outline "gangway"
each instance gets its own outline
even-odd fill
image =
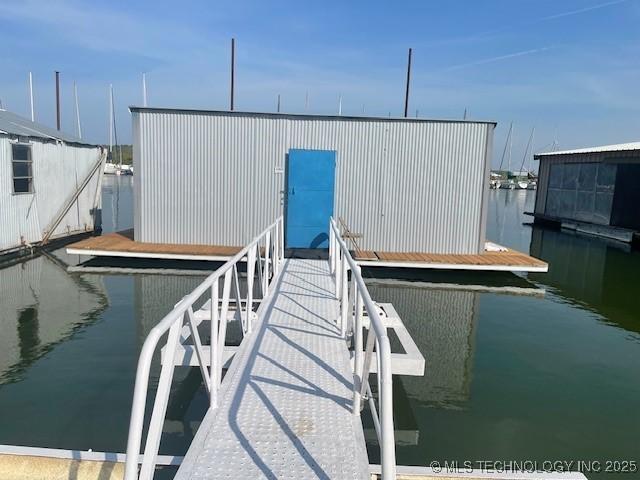
[[[283,222],[281,217],[183,299],[151,331],[142,348],[138,364],[127,448],[126,480],[153,479],[174,369],[192,352],[188,365],[199,366],[210,401],[208,410],[177,473],[175,479],[236,478],[296,478],[367,479],[371,476],[360,414],[367,401],[380,448],[382,479],[396,478],[392,393],[392,356],[382,311],[371,299],[358,266],[353,259],[334,220],[330,220],[329,260],[284,259]],[[160,347],[163,360],[140,467],[138,461],[143,437],[146,398],[152,359]],[[227,322],[239,321],[244,335],[239,347],[225,346]],[[372,390],[369,380],[375,374],[376,384]],[[241,278],[241,270],[246,262],[246,278]]]

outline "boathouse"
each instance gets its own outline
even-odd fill
[[[37,246],[43,242],[93,230],[99,226],[103,153],[101,148],[4,110],[0,110],[0,226],[0,255],[6,254]]]
[[[286,246],[293,248],[328,247],[329,216],[341,219],[360,251],[417,252],[452,254],[477,254],[484,251],[489,169],[495,123],[487,122],[233,112],[132,107],[135,178],[135,240],[140,242],[242,246],[260,232],[268,220],[284,213]]]
[[[534,158],[540,161],[538,189],[536,199],[534,215],[536,222],[553,222],[563,227],[629,242],[633,240],[634,232],[640,232],[640,211],[637,207],[640,203],[640,142],[622,144],[536,154]]]

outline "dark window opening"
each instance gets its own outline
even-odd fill
[[[12,145],[12,162],[13,184],[13,190],[15,194],[24,193],[33,193],[33,173],[32,166],[31,145],[16,143]]]

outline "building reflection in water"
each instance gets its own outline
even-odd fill
[[[57,252],[55,256],[51,254],[43,255],[0,269],[0,292],[2,292],[2,305],[0,315],[0,384],[10,383],[20,380],[22,376],[31,365],[58,344],[68,339],[79,330],[93,323],[108,306],[108,298],[101,278],[96,276],[67,275],[64,253]]]
[[[596,237],[536,227],[532,231],[530,254],[549,262],[549,272],[544,274],[529,274],[530,279],[553,288],[560,295],[566,299],[589,309],[605,317],[606,321],[632,332],[640,332],[640,295],[638,295],[638,272],[640,272],[640,252],[633,251],[625,244]]]
[[[402,384],[408,396],[417,401],[444,408],[459,408],[469,398],[472,367],[473,363],[475,331],[478,319],[479,292],[448,289],[427,288],[411,285],[406,282],[399,282],[394,286],[392,282],[378,283],[369,278],[368,287],[373,299],[378,302],[389,302],[393,304],[425,358],[425,377],[402,377]]]

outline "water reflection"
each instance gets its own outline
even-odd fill
[[[530,279],[552,287],[565,299],[582,305],[600,314],[610,323],[615,324],[627,330],[640,333],[640,297],[638,293],[638,272],[640,272],[640,253],[630,250],[628,245],[595,237],[564,231],[559,231],[535,227],[533,231],[531,241],[531,254],[549,263],[549,272],[545,274],[529,273]]]
[[[461,408],[469,398],[475,344],[474,340],[478,317],[478,305],[479,293],[470,291],[430,289],[404,285],[377,284],[373,281],[368,281],[368,287],[373,298],[379,302],[388,302],[393,304],[425,358],[425,375],[417,381],[402,382],[408,395],[422,404],[443,408]]]
[[[37,360],[47,353],[56,345],[67,340],[80,330],[95,322],[108,306],[108,299],[101,278],[91,277],[71,276],[66,273],[66,265],[63,260],[50,254],[45,254],[0,270],[0,290],[2,294],[2,304],[0,310],[0,384],[19,381],[26,370]]]

